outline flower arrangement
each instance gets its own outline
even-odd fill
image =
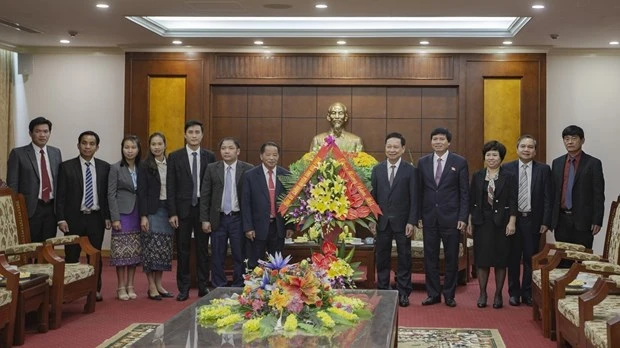
[[[309,152],[296,162],[290,165],[291,175],[280,178],[289,193],[282,201],[280,210],[287,222],[300,226],[300,230],[306,234],[309,240],[321,241],[326,238],[331,241],[335,238],[326,237],[335,230],[342,231],[347,235],[356,230],[356,224],[368,228],[369,223],[375,222],[381,211],[369,192],[370,187],[370,177],[372,169],[378,162],[371,156],[363,152],[355,153],[344,153],[339,150],[332,136],[327,136],[325,145],[317,152]]]
[[[324,246],[324,253],[322,258],[314,254],[311,261],[305,260],[296,264],[289,264],[290,256],[283,258],[280,253],[270,255],[267,261],[259,260],[259,266],[245,274],[245,286],[241,294],[232,298],[212,300],[210,304],[198,308],[197,320],[200,325],[207,327],[213,327],[224,332],[232,332],[241,330],[245,342],[274,335],[294,335],[301,334],[330,336],[355,325],[360,321],[371,317],[371,312],[366,309],[366,302],[354,297],[348,297],[338,293],[333,286],[343,279],[352,276],[352,270],[347,262],[335,256],[335,244]]]

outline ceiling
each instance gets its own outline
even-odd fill
[[[67,47],[113,48],[128,51],[158,50],[257,51],[268,49],[277,52],[311,51],[324,52],[347,49],[353,52],[389,52],[425,50],[430,51],[481,51],[500,48],[505,38],[404,37],[392,38],[344,38],[347,42],[346,46],[337,46],[335,38],[263,38],[259,37],[225,38],[177,38],[184,42],[179,46],[173,46],[171,37],[162,37],[128,20],[124,16],[221,16],[310,17],[317,16],[340,17],[357,16],[361,17],[444,16],[520,16],[532,18],[516,36],[510,39],[513,43],[509,50],[548,52],[557,49],[606,49],[610,52],[620,52],[620,46],[610,46],[609,41],[620,41],[620,1],[614,0],[416,0],[161,0],[1,0],[0,5],[0,19],[40,31],[40,33],[29,33],[0,25],[0,46],[19,51],[52,48]],[[109,9],[99,9],[94,6],[101,2],[109,4]],[[534,4],[544,4],[546,9],[538,10],[530,8]],[[317,3],[327,3],[328,9],[315,9]],[[265,46],[259,47],[252,43],[261,38]],[[59,44],[60,39],[68,39],[72,42],[67,45]],[[418,43],[424,39],[431,41],[427,47]],[[78,34],[71,38],[67,31],[74,31]],[[550,34],[558,34],[557,39],[550,38]]]

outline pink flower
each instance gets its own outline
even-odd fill
[[[264,306],[265,302],[259,299],[258,299],[253,302],[252,307],[254,311],[259,311]]]
[[[294,296],[291,300],[288,305],[287,308],[288,311],[294,313],[298,313],[302,311],[304,304],[304,303],[299,296]]]

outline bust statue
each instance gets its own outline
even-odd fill
[[[324,139],[331,134],[334,138],[337,145],[342,151],[351,152],[359,152],[363,151],[363,144],[360,137],[344,130],[344,128],[348,120],[348,114],[346,106],[339,102],[331,104],[328,109],[327,120],[331,123],[331,128],[329,132],[320,133],[313,138],[310,148],[310,151],[317,151],[325,143]]]

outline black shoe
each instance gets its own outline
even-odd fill
[[[512,306],[519,306],[520,304],[519,298],[515,296],[511,296],[509,300],[509,304]]]
[[[202,297],[206,296],[209,292],[209,290],[207,289],[203,289],[205,290],[200,290],[198,293],[198,297]]]
[[[101,294],[98,290],[96,293],[96,302],[101,302],[103,299]]]
[[[160,301],[162,300],[162,296],[158,293],[159,294],[155,295],[154,296],[149,293],[151,292],[147,292],[147,295],[150,300]]]
[[[445,300],[445,304],[449,307],[456,307],[457,304],[454,298],[450,298]]]
[[[410,305],[409,299],[407,295],[400,295],[399,298],[399,305],[402,307],[406,307]]]
[[[494,299],[493,307],[494,309],[498,309],[503,307],[503,299],[501,295],[496,295]]]
[[[527,304],[525,305],[531,306],[533,305],[533,301],[531,297],[523,297],[522,299],[522,303]]]
[[[424,306],[436,304],[441,302],[441,297],[437,296],[438,297],[433,297],[429,296],[424,300],[422,301],[422,305]]]
[[[163,298],[171,298],[175,296],[172,293],[168,292],[159,292],[159,295]]]
[[[485,308],[487,305],[487,296],[485,293],[484,295],[480,295],[480,296],[477,302],[477,307],[480,308]]]
[[[181,292],[177,295],[176,300],[181,302],[186,301],[189,297],[189,295],[190,294]]]

